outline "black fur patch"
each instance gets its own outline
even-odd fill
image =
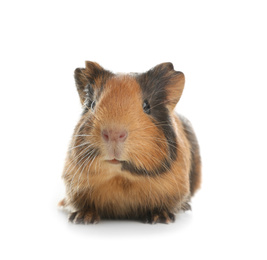
[[[82,68],[77,68],[74,73],[74,76],[76,84],[77,89],[82,101],[83,103],[84,101],[84,108],[83,114],[85,114],[90,108],[90,104],[93,100],[97,100],[100,96],[104,88],[103,87],[108,79],[116,75],[109,71],[104,69],[100,66],[97,64],[92,62],[88,62],[87,64],[86,62],[86,69]],[[98,81],[98,86],[97,84]]]
[[[161,174],[169,170],[170,170],[171,165],[169,160],[165,159],[161,164],[161,166],[150,171],[144,168],[139,168],[135,166],[135,165],[130,162],[124,161],[122,163],[122,170],[125,170],[130,172],[133,174],[148,176],[156,176]]]
[[[191,194],[193,194],[195,185],[196,185],[196,171],[195,160],[197,153],[199,156],[199,147],[197,139],[193,129],[190,123],[184,116],[178,115],[177,115],[182,123],[183,125],[184,131],[188,140],[189,140],[191,147],[191,159],[190,178],[190,190]]]
[[[104,86],[107,80],[114,76],[115,75],[111,72],[102,68],[103,69],[95,68],[93,70],[92,68],[92,73],[91,75],[87,77],[89,81],[89,83],[86,87],[86,92],[88,88],[92,88],[90,90],[93,94],[94,100],[98,100],[100,96],[104,89]],[[99,80],[100,78],[100,84],[98,85],[96,85],[96,81]],[[94,92],[94,91],[96,92],[94,96]]]
[[[91,105],[93,101],[98,101],[104,89],[104,87],[105,81],[108,79],[103,79],[102,83],[101,81],[101,86],[92,87],[92,86],[93,85],[89,84],[85,87],[86,97],[84,104],[84,109],[82,115],[83,115],[88,112],[91,108]]]
[[[165,137],[168,144],[169,154],[169,159],[166,158],[162,163],[162,165],[159,169],[155,169],[155,172],[162,173],[166,172],[171,166],[172,161],[176,160],[177,156],[177,144],[176,137],[169,114],[169,112],[166,106],[167,100],[167,93],[166,87],[170,82],[176,74],[176,72],[170,73],[169,72],[173,67],[171,63],[168,63],[163,66],[158,66],[152,69],[145,73],[135,75],[136,79],[140,86],[142,90],[143,96],[143,100],[147,100],[151,108],[150,111],[151,120],[159,129],[163,131]],[[139,169],[135,167],[129,163],[125,162],[123,165],[123,169],[126,169],[133,173],[147,175],[155,175],[154,170],[153,172],[149,172],[144,169]]]
[[[85,74],[90,84],[95,85],[97,79],[101,79],[102,84],[105,84],[106,80],[114,75],[113,73],[107,70],[106,70],[98,65],[98,66],[94,63],[90,62],[86,64],[86,70],[90,71],[90,74],[89,74],[85,72]]]
[[[83,109],[82,115],[83,115],[89,111],[87,110],[90,110],[92,102],[94,101],[94,90],[92,86],[90,85],[92,84],[88,84],[85,88],[84,90],[85,94],[84,111]]]

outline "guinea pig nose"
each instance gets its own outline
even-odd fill
[[[107,142],[111,141],[120,142],[124,142],[126,139],[128,135],[127,131],[125,130],[106,129],[105,128],[102,132],[102,136],[105,141]]]

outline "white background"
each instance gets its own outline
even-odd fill
[[[266,245],[267,217],[266,201],[267,197],[266,137],[267,127],[266,121],[267,77],[266,1],[164,1],[1,1],[0,8],[0,55],[0,87],[1,137],[0,190],[1,210],[0,219],[0,259],[245,259],[267,259]],[[78,95],[74,86],[73,72],[76,67],[83,67],[85,60],[96,61],[106,68],[116,72],[143,72],[162,62],[171,61],[177,70],[183,71],[186,76],[185,90],[176,110],[191,119],[200,143],[203,160],[203,187],[192,200],[192,212],[179,214],[175,224],[147,225],[131,221],[103,221],[97,225],[74,225],[67,222],[67,214],[57,210],[57,202],[64,196],[64,186],[61,177],[65,155],[72,132],[81,112]]]

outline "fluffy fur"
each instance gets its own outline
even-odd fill
[[[175,71],[171,63],[164,63],[157,66],[145,73],[137,74],[115,74],[102,68],[99,64],[92,62],[86,62],[86,67],[75,69],[75,79],[77,88],[83,108],[83,113],[75,129],[67,156],[63,174],[66,187],[66,198],[61,201],[59,205],[71,208],[70,221],[77,223],[96,223],[102,218],[121,218],[140,219],[150,223],[162,222],[167,223],[174,221],[174,215],[177,211],[190,209],[189,201],[191,197],[200,186],[201,178],[201,163],[198,143],[191,125],[188,120],[175,114],[174,108],[181,96],[184,86],[184,77],[183,73]],[[128,133],[125,142],[104,142],[103,137],[103,129],[111,129]],[[110,162],[115,158],[116,164]]]

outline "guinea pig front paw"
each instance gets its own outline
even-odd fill
[[[99,222],[100,220],[100,216],[95,211],[91,210],[80,210],[82,211],[77,211],[70,214],[69,217],[69,221],[76,224],[95,224]]]
[[[175,215],[173,213],[165,211],[162,211],[158,212],[149,212],[146,217],[145,219],[145,223],[155,224],[158,223],[163,223],[167,224],[171,223],[175,221]]]

